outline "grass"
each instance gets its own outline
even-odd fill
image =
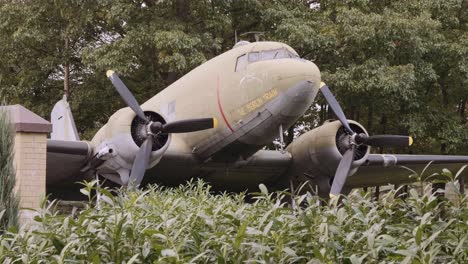
[[[98,207],[89,202],[81,211],[68,215],[59,215],[52,203],[38,211],[34,228],[17,230],[12,229],[0,237],[0,260],[4,263],[217,263],[388,263],[465,263],[468,259],[468,209],[468,196],[458,193],[455,202],[446,201],[438,202],[437,197],[411,190],[406,201],[394,198],[394,190],[384,194],[378,202],[372,201],[370,193],[354,192],[340,205],[333,199],[328,206],[320,206],[317,198],[308,194],[294,197],[296,203],[305,205],[294,209],[282,203],[285,193],[271,194],[264,187],[253,203],[245,203],[243,195],[213,195],[203,182],[196,182],[173,189],[151,188],[145,191],[127,192],[120,190],[118,195],[114,196],[107,190],[100,190],[101,198]],[[92,189],[97,189],[92,181],[81,191],[91,198]]]

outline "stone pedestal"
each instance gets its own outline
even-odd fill
[[[52,125],[47,121],[20,105],[6,106],[10,113],[10,117],[16,133],[15,138],[15,148],[16,187],[20,202],[20,223],[27,223],[34,215],[34,211],[26,209],[38,209],[46,194],[46,159],[47,153],[46,148],[48,135],[52,129]]]

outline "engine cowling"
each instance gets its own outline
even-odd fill
[[[293,163],[288,173],[295,186],[298,186],[307,181],[308,181],[314,192],[323,197],[328,197],[328,195],[333,177],[344,152],[349,148],[349,137],[346,133],[344,128],[339,121],[334,121],[330,122],[326,122],[321,126],[314,129],[302,135],[291,144],[286,150],[292,154],[293,159]],[[351,175],[355,173],[358,167],[364,163],[370,150],[368,146],[364,145],[359,145],[357,149],[350,174]],[[357,133],[363,133],[368,134],[364,127],[355,121],[350,120],[349,122],[352,129]]]
[[[118,111],[110,117],[109,121],[95,136],[92,141],[96,149],[96,154],[108,149],[112,151],[102,158],[105,160],[97,169],[100,174],[115,182],[122,184],[126,184],[137,152],[145,139],[145,131],[146,127],[144,122],[132,111],[127,107]],[[160,160],[162,156],[167,149],[171,140],[171,134],[161,134],[154,137],[152,153],[149,162],[148,168],[154,167]],[[154,122],[166,123],[166,119],[160,114],[153,112],[144,112],[148,119]]]

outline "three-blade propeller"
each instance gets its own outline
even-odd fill
[[[136,114],[140,118],[146,123],[146,139],[142,144],[134,160],[130,175],[129,186],[136,188],[141,184],[150,159],[153,146],[154,137],[161,133],[185,133],[198,131],[217,127],[217,118],[205,118],[182,120],[163,124],[160,122],[152,122],[145,116],[144,112],[133,95],[130,91],[114,71],[109,70],[106,74],[122,98],[126,103]]]
[[[390,135],[379,135],[369,136],[363,133],[359,134],[353,131],[342,109],[333,94],[325,83],[321,83],[321,91],[330,107],[341,123],[350,137],[350,141],[351,143],[349,149],[344,154],[337,168],[331,188],[330,197],[337,196],[340,194],[351,169],[357,147],[360,144],[376,147],[404,147],[412,145],[413,140],[410,136]]]

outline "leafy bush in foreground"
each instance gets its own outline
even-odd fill
[[[9,112],[1,106],[5,104],[0,101],[0,232],[11,227],[17,227],[18,223],[19,203],[18,197],[14,191],[16,180],[16,174],[14,166],[14,131],[10,122]]]
[[[36,229],[24,229],[18,232],[12,231],[0,237],[0,260],[5,263],[19,262],[28,263],[78,263],[83,262],[102,263],[185,263],[189,262],[206,263],[279,263],[304,262],[317,263],[403,262],[410,263],[453,262],[466,263],[468,259],[467,244],[468,196],[458,194],[456,206],[447,201],[438,204],[436,197],[411,191],[406,202],[394,198],[395,192],[389,192],[378,202],[372,201],[369,194],[355,192],[338,207],[335,199],[326,206],[320,206],[316,197],[305,195],[295,197],[296,203],[308,205],[293,209],[281,203],[281,195],[268,194],[264,187],[254,203],[245,203],[243,195],[213,195],[207,186],[200,182],[172,189],[151,188],[147,191],[123,192],[114,197],[106,190],[101,190],[100,206],[88,205],[83,211],[67,216],[51,213],[51,205],[39,211]],[[87,194],[94,188],[90,182],[82,191]]]

